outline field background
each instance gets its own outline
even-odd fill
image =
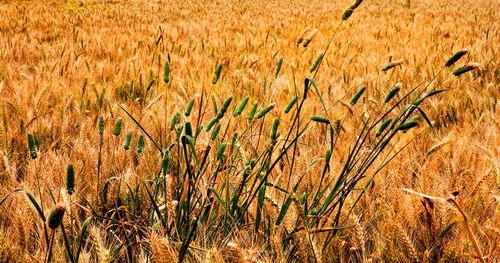
[[[0,207],[0,262],[40,262],[48,249],[43,239],[40,218],[23,191],[37,193],[36,176],[41,176],[43,206],[50,208],[53,204],[48,188],[58,201],[70,203],[78,227],[90,213],[85,203],[94,199],[99,139],[98,117],[105,116],[105,128],[101,182],[113,176],[134,185],[138,178],[151,179],[158,173],[160,157],[149,140],[140,158],[122,150],[124,132],[133,131],[132,145],[136,145],[140,130],[118,105],[122,105],[135,116],[154,138],[163,138],[165,125],[177,111],[182,113],[190,100],[196,98],[194,113],[198,110],[202,92],[208,111],[205,123],[213,116],[212,97],[220,105],[231,94],[238,103],[246,95],[263,105],[276,102],[277,108],[270,113],[274,117],[283,116],[282,109],[295,94],[294,81],[301,85],[318,53],[323,50],[350,1],[266,1],[194,1],[3,1],[0,6],[0,198],[11,194]],[[432,78],[452,54],[465,47],[471,52],[458,63],[479,62],[480,68],[457,78],[446,68],[432,85],[447,91],[425,102],[425,110],[435,126],[431,129],[423,122],[391,145],[395,150],[414,138],[412,143],[375,177],[374,187],[366,192],[345,223],[351,228],[338,233],[328,248],[321,251],[309,244],[298,245],[301,252],[291,258],[280,244],[280,231],[267,249],[263,249],[262,240],[244,229],[235,229],[229,240],[195,240],[192,261],[220,262],[314,261],[313,252],[318,261],[333,262],[474,262],[474,249],[462,219],[451,206],[426,201],[417,195],[406,193],[403,187],[434,196],[445,197],[458,190],[457,201],[469,218],[469,222],[488,261],[498,262],[500,255],[495,246],[500,239],[500,128],[499,102],[500,88],[500,0],[456,1],[403,0],[399,1],[366,0],[339,29],[315,79],[326,105],[335,105],[328,114],[332,120],[345,120],[336,150],[332,154],[332,170],[338,172],[362,124],[363,107],[348,107],[349,100],[362,84],[368,87],[362,100],[366,104],[382,99],[395,82],[401,82],[406,90]],[[104,223],[94,222],[89,227],[89,239],[80,258],[81,262],[128,260],[124,249],[113,251],[121,239],[113,237]],[[168,259],[177,250],[164,234],[155,233],[154,228],[144,229],[144,236],[136,242],[136,261]],[[322,158],[328,145],[323,127],[314,123],[301,141],[298,167],[304,170],[315,158]],[[77,190],[70,202],[64,191],[67,165],[75,165]],[[298,36],[308,27],[319,31],[307,48],[297,45]],[[26,135],[32,132],[39,143],[39,157],[30,161]],[[57,236],[53,253],[55,261],[66,262],[62,238]],[[308,189],[319,183],[317,166],[307,175],[301,189]],[[317,98],[312,98],[305,111],[308,116],[321,115],[322,109]],[[403,66],[387,72],[381,70],[385,62],[405,58]],[[113,125],[119,116],[124,119],[122,137],[112,137]],[[163,82],[163,68],[169,53],[171,61],[170,84]],[[218,64],[224,65],[219,81],[212,86],[213,72]],[[244,129],[245,121],[234,121],[228,134]],[[286,178],[273,173],[274,183],[286,185]],[[278,59],[283,57],[283,67],[276,78],[275,72]],[[281,195],[269,196],[283,202]],[[313,244],[323,242],[320,236]],[[284,116],[281,125],[288,125]]]

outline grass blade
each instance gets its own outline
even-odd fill
[[[43,222],[46,222],[46,218],[41,208],[38,203],[35,199],[31,193],[27,192],[26,193],[29,199],[34,206]]]
[[[292,197],[289,195],[287,199],[285,201],[280,211],[280,213],[276,221],[276,226],[279,226],[282,222],[285,217],[285,216],[292,201]]]
[[[93,217],[88,217],[84,222],[82,225],[82,230],[81,228],[80,234],[78,238],[78,247],[76,255],[75,261],[78,262],[82,247],[86,232],[89,224],[92,218]]]

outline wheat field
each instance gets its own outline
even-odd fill
[[[457,1],[403,0],[280,1],[248,0],[136,0],[28,1],[2,0],[0,10],[0,262],[500,262],[500,254],[500,82],[500,0]],[[457,52],[459,61],[448,61]]]

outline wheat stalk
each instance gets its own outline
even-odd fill
[[[396,229],[395,229],[398,235],[400,240],[403,244],[411,257],[413,259],[417,261],[419,261],[418,253],[417,252],[411,240],[404,230],[401,224],[400,223],[396,223]]]

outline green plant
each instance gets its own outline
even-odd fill
[[[179,260],[183,261],[189,255],[188,250],[194,239],[223,240],[237,229],[244,227],[267,240],[280,229],[284,229],[286,234],[282,241],[286,243],[302,235],[325,234],[324,251],[338,231],[346,228],[345,222],[365,192],[374,184],[373,177],[377,174],[409,144],[404,145],[398,150],[386,149],[403,134],[419,125],[417,116],[421,116],[431,128],[431,122],[420,106],[425,100],[444,91],[442,90],[427,90],[444,68],[437,73],[422,87],[418,85],[401,95],[402,85],[397,83],[387,94],[378,108],[372,108],[367,116],[361,118],[363,124],[343,161],[343,165],[339,174],[333,176],[331,167],[332,153],[337,151],[335,134],[339,132],[328,117],[331,108],[325,104],[314,78],[318,72],[333,39],[342,22],[348,19],[362,1],[358,1],[343,14],[342,19],[325,49],[311,66],[310,72],[313,76],[305,79],[301,94],[295,86],[296,95],[283,110],[288,114],[287,128],[280,131],[280,119],[276,118],[271,126],[269,139],[263,136],[267,123],[265,119],[277,105],[271,104],[257,111],[258,103],[254,103],[248,114],[246,128],[229,142],[228,134],[232,120],[239,118],[249,99],[245,97],[235,108],[231,117],[224,116],[233,98],[229,96],[219,108],[213,98],[215,115],[208,121],[203,133],[200,115],[196,116],[197,121],[183,120],[178,113],[174,115],[170,127],[174,140],[157,142],[129,112],[122,108],[141,129],[156,147],[160,154],[162,175],[142,184],[153,207],[151,218],[153,225],[157,225],[172,241],[179,244]],[[306,173],[296,174],[298,144],[313,123],[304,121],[304,108],[314,97],[308,96],[312,89],[324,110],[324,116],[311,116],[312,121],[326,126],[330,143],[324,158],[315,159],[308,167],[314,167],[323,162],[319,183],[315,188],[304,191],[301,182]],[[350,102],[351,106],[355,107],[368,89],[363,85],[353,96]],[[288,185],[279,185],[270,180],[278,173],[288,175]],[[385,64],[382,71],[388,71],[404,64],[402,59]],[[276,215],[264,209],[268,202],[277,205],[279,211]],[[254,145],[254,151],[248,156],[241,155],[245,145]],[[215,70],[212,83],[216,84],[220,77],[222,63]],[[307,47],[317,31],[312,31],[304,40],[303,46]],[[188,104],[185,117],[189,119],[194,98]],[[201,99],[199,115],[210,102]],[[167,174],[176,179],[170,187],[167,182]],[[289,213],[291,206],[299,207],[298,213]],[[283,227],[284,218],[293,223]],[[175,210],[171,218],[166,210]],[[214,154],[210,154],[212,148],[217,149]],[[272,191],[275,199],[267,194]],[[451,66],[457,59],[453,63],[447,62],[446,67]],[[275,75],[279,74],[280,63]],[[202,140],[205,136],[211,140]],[[252,211],[253,204],[256,210]]]

